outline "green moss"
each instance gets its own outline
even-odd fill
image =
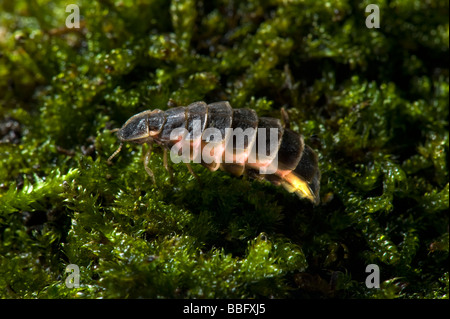
[[[81,29],[65,29],[67,1],[12,1],[0,3],[0,296],[4,298],[416,298],[448,298],[448,209],[449,199],[448,166],[449,32],[448,1],[380,1],[381,29],[365,28],[365,8],[371,1],[187,1],[80,1]],[[122,125],[129,116],[146,109],[168,109],[168,103],[184,105],[197,100],[229,100],[234,107],[252,107],[261,116],[279,117],[281,106],[289,112],[292,129],[302,134],[319,155],[322,174],[321,193],[322,203],[316,207],[274,186],[193,166],[201,181],[194,179],[183,165],[172,165],[173,179],[163,166],[162,153],[156,148],[150,161],[158,186],[153,186],[141,163],[145,150],[127,143],[111,167],[105,161],[119,147],[116,137],[108,130]],[[375,263],[381,268],[381,289],[365,288],[366,265]],[[65,268],[69,263],[80,266],[80,288],[68,289],[65,284]]]

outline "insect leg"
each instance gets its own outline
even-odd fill
[[[168,151],[165,147],[164,149],[163,158],[163,163],[165,168],[168,172],[170,176],[171,181],[173,181],[173,172],[170,166],[169,167],[168,158]]]
[[[188,168],[188,170],[194,177],[195,178],[200,182],[200,178],[199,177],[193,170],[190,164],[191,163],[185,163],[187,168]]]
[[[153,145],[149,144],[149,148],[147,152],[146,153],[144,160],[144,167],[148,175],[152,178],[153,184],[157,185],[156,184],[156,180],[153,172],[148,166],[151,155],[152,150],[152,146]]]

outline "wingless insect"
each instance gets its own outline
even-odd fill
[[[288,192],[295,192],[300,198],[307,198],[315,204],[319,204],[320,174],[317,155],[309,146],[305,144],[302,136],[288,128],[287,113],[281,113],[285,119],[284,124],[278,119],[267,117],[258,117],[255,111],[247,108],[233,109],[227,101],[213,103],[195,102],[185,107],[176,107],[163,111],[158,109],[144,111],[133,116],[116,132],[121,143],[119,147],[108,159],[108,164],[119,153],[124,142],[130,142],[138,144],[146,143],[150,146],[144,158],[144,167],[155,183],[154,174],[148,166],[153,143],[164,147],[164,165],[168,170],[167,159],[167,151],[176,146],[189,150],[189,154],[204,154],[209,142],[214,142],[213,160],[206,160],[202,157],[191,155],[186,163],[190,172],[196,177],[188,162],[193,160],[214,171],[219,168],[232,174],[238,176],[245,174],[255,179],[268,181],[277,186],[282,185]],[[268,174],[261,173],[261,168],[269,166],[275,160],[275,156],[264,156],[268,152],[263,150],[263,155],[257,152],[265,146],[269,146],[269,139],[262,129],[276,129],[276,148],[274,153],[277,161],[276,169]],[[231,130],[247,131],[245,142],[238,148]],[[218,130],[220,135],[213,136],[209,133],[211,129]],[[250,161],[251,150],[256,151],[256,156]],[[172,134],[177,130],[186,131],[186,134]],[[229,161],[231,151],[232,162]],[[196,129],[200,134],[195,134]]]

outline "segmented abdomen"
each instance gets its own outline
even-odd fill
[[[170,109],[164,112],[165,121],[160,133],[152,138],[155,142],[167,148],[173,148],[177,143],[182,147],[189,147],[190,160],[197,162],[213,171],[220,168],[237,176],[247,174],[253,178],[268,181],[276,185],[281,185],[290,192],[294,192],[301,197],[306,197],[315,203],[319,203],[320,173],[316,154],[304,141],[301,135],[283,126],[279,119],[264,117],[258,117],[255,111],[251,109],[233,109],[227,101],[208,104],[201,102],[195,102],[186,107],[178,107]],[[271,129],[276,129],[277,148],[274,154],[267,153],[270,149],[269,133]],[[202,154],[206,145],[215,145],[213,156],[214,160],[210,162],[204,160]],[[190,135],[171,139],[171,134],[174,130],[185,128]],[[236,143],[236,130],[248,132],[241,147]],[[273,162],[277,164],[273,173],[267,174],[261,174],[261,167],[269,167]],[[220,132],[220,139],[215,136],[209,136],[209,129],[215,129]],[[260,151],[259,147],[266,145],[266,153]],[[262,131],[257,129],[266,129],[265,137],[260,135]],[[277,161],[272,161],[276,155]],[[230,163],[229,158],[235,159]],[[195,132],[201,132],[197,136]],[[252,158],[252,154],[257,156]]]

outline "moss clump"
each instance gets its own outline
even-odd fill
[[[448,206],[449,202],[448,161],[449,36],[448,1],[380,3],[381,29],[365,28],[365,8],[370,2],[338,1],[188,1],[71,1],[80,7],[81,29],[66,29],[66,1],[17,1],[0,2],[0,296],[4,298],[140,298],[448,298]],[[167,109],[169,100],[181,106],[199,99],[209,102],[228,99],[234,107],[252,107],[262,116],[278,117],[281,106],[288,110],[293,128],[304,135],[319,154],[322,173],[322,204],[316,207],[276,187],[193,166],[202,183],[194,180],[183,165],[173,165],[174,179],[163,169],[161,153],[155,151],[150,163],[155,173],[158,187],[152,185],[141,164],[143,150],[127,144],[113,166],[106,165],[106,159],[117,147],[117,141],[108,129],[120,126],[129,116],[149,108]],[[381,289],[368,289],[365,284],[367,265],[375,263],[381,268]],[[65,267],[76,263],[81,270],[80,288],[68,289],[65,284]]]

